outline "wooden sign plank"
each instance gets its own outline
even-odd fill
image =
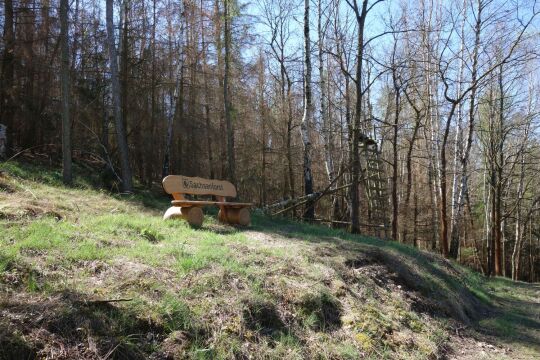
[[[231,183],[227,181],[219,180],[206,179],[198,177],[190,177],[179,175],[169,175],[163,179],[163,187],[166,192],[170,194],[177,193],[199,195],[213,195],[227,197],[236,197],[237,194],[235,186]]]

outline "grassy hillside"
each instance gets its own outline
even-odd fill
[[[133,359],[218,359],[244,358],[267,359],[348,359],[367,358],[431,359],[441,357],[472,359],[482,358],[531,359],[540,356],[540,285],[514,284],[504,279],[487,279],[440,257],[394,243],[352,235],[326,228],[273,219],[255,214],[251,228],[237,228],[217,223],[214,216],[208,216],[202,229],[191,229],[182,221],[164,222],[161,217],[170,200],[164,196],[141,191],[137,195],[123,196],[113,195],[93,187],[93,181],[78,179],[72,188],[61,187],[59,174],[43,168],[18,163],[0,164],[0,359],[40,358]]]

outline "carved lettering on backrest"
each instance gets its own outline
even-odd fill
[[[234,185],[228,181],[207,179],[196,177],[190,177],[178,175],[169,175],[163,179],[163,187],[166,192],[170,194],[177,193],[199,195],[212,195],[228,197],[236,197],[236,189]]]

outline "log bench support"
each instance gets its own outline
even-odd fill
[[[213,205],[219,208],[218,218],[220,222],[245,226],[250,225],[250,215],[249,208],[253,205],[250,203],[227,202],[226,197],[236,197],[236,189],[231,182],[181,176],[177,175],[171,175],[163,178],[163,187],[165,191],[173,196],[172,206],[164,214],[164,219],[185,219],[191,226],[200,227],[204,220],[204,215],[201,207],[208,205]],[[199,195],[215,195],[218,201],[192,200],[186,200],[184,194]]]
[[[246,226],[250,224],[250,211],[246,208],[228,208],[220,209],[218,215],[218,220],[224,223],[243,225],[241,226]]]
[[[199,207],[183,207],[171,206],[165,213],[163,219],[183,219],[187,221],[191,225],[195,227],[201,227],[204,219],[204,215],[202,209]]]

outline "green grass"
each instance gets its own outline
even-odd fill
[[[0,297],[1,302],[17,315],[18,304],[49,309],[42,323],[50,322],[49,329],[63,328],[52,320],[59,317],[68,327],[96,333],[96,339],[101,340],[100,356],[104,356],[110,343],[118,344],[118,351],[131,358],[144,358],[155,352],[195,359],[228,359],[254,354],[259,358],[311,359],[400,358],[432,358],[440,355],[450,338],[449,321],[464,321],[494,338],[516,343],[534,354],[535,348],[523,345],[537,339],[535,314],[525,304],[534,302],[535,290],[525,285],[518,288],[506,279],[486,279],[472,271],[406,245],[349,234],[343,231],[267,217],[257,212],[253,213],[253,225],[247,229],[221,225],[215,220],[215,209],[205,209],[206,219],[203,228],[193,230],[184,221],[162,221],[162,215],[170,200],[166,196],[139,188],[135,195],[115,195],[99,189],[96,177],[77,176],[73,188],[62,187],[60,172],[22,163],[0,164],[0,228],[0,288],[18,294],[18,300]],[[59,329],[56,335],[73,344],[84,340],[71,338]],[[128,301],[102,305],[92,305],[103,299],[124,299]],[[40,339],[27,340],[30,348],[46,348]],[[416,305],[407,294],[419,299]],[[13,338],[11,343],[19,345],[19,338]]]

